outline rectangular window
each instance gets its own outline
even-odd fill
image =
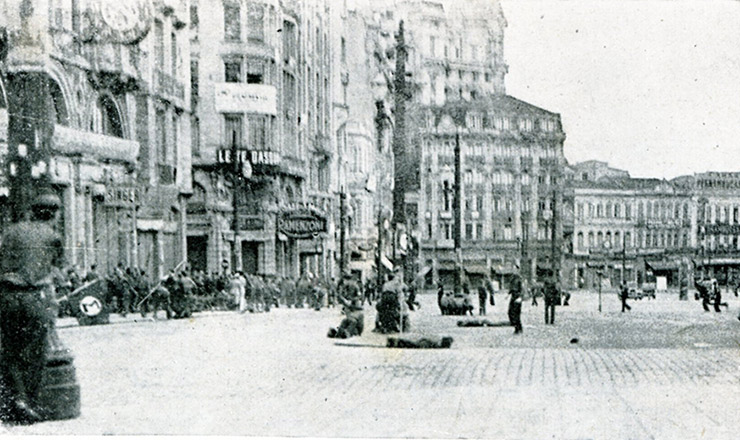
[[[465,226],[465,236],[467,240],[472,240],[473,238],[473,225],[470,223],[466,223]]]
[[[235,145],[238,149],[242,146],[243,132],[243,115],[239,114],[226,114],[224,117],[224,144],[225,148],[233,148]]]
[[[196,0],[191,1],[190,10],[190,27],[191,29],[195,29],[197,28],[199,23],[198,6]]]
[[[478,212],[482,212],[483,210],[483,195],[477,195],[476,200],[476,209]]]
[[[295,57],[296,44],[295,35],[295,25],[291,22],[287,21],[283,21],[283,26],[282,30],[283,38],[283,52],[284,60],[287,64],[291,57]]]
[[[248,39],[255,41],[264,41],[264,6],[250,2],[248,5],[248,18],[247,25]]]
[[[344,37],[341,38],[340,52],[341,62],[346,62],[346,41]]]
[[[197,101],[199,93],[199,64],[197,60],[192,60],[190,65],[191,81],[191,95],[192,105],[194,108]]]
[[[160,69],[165,65],[164,44],[164,30],[163,23],[159,21],[155,21],[155,59]]]
[[[178,64],[178,53],[177,38],[175,33],[171,33],[171,37],[170,44],[171,48],[170,52],[171,62],[171,75],[175,78],[177,78]]]
[[[199,118],[195,116],[191,116],[191,149],[193,156],[200,156],[200,135]]]
[[[251,58],[247,60],[247,83],[252,84],[265,84],[266,70],[265,59]]]
[[[157,155],[159,164],[162,165],[167,164],[167,147],[166,118],[164,110],[156,110],[156,129]]]
[[[476,239],[480,239],[479,240],[483,238],[483,225],[481,224],[476,224]]]
[[[293,75],[288,72],[283,72],[283,123],[284,145],[285,151],[289,154],[294,154],[297,152],[296,137],[296,128],[297,122],[295,115],[296,100],[295,98],[296,92],[295,79]]]
[[[178,150],[179,136],[179,116],[175,113],[172,117],[172,127],[171,125],[172,133],[172,146],[171,150],[175,156],[173,160],[175,163],[177,160],[176,154]]]
[[[249,141],[247,146],[249,149],[260,150],[272,150],[269,141],[269,129],[270,115],[252,114],[247,115],[248,121],[248,137]]]
[[[231,0],[225,1],[223,6],[224,16],[224,40],[237,41],[241,39],[241,11],[239,2]]]
[[[237,83],[242,82],[242,60],[239,58],[233,58],[224,62],[224,78],[225,82],[230,83]]]

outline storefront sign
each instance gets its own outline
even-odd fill
[[[310,238],[321,232],[327,232],[327,219],[314,211],[306,209],[307,210],[298,210],[283,212],[278,219],[278,231],[292,238]]]
[[[277,95],[275,86],[257,84],[235,83],[215,83],[215,103],[217,112],[240,113],[254,113],[276,115],[277,111]]]
[[[705,233],[710,235],[721,234],[732,235],[736,235],[740,234],[740,225],[718,224],[710,224],[705,226]]]
[[[141,188],[135,187],[120,187],[110,186],[106,189],[105,200],[106,205],[113,206],[124,206],[129,207],[140,203],[141,199]]]
[[[281,161],[281,156],[279,152],[273,151],[255,150],[239,149],[237,152],[237,159],[239,163],[243,163],[247,162],[254,166],[279,166]],[[225,148],[217,151],[217,163],[232,163],[232,153],[231,149]]]
[[[265,222],[262,216],[248,215],[240,215],[238,218],[238,222],[239,230],[247,231],[252,230],[261,230],[264,228]]]

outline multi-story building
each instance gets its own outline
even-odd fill
[[[21,215],[38,182],[47,182],[58,192],[63,203],[60,228],[64,235],[67,262],[84,271],[95,265],[103,272],[120,264],[144,268],[151,275],[160,275],[185,259],[185,199],[191,192],[190,157],[189,118],[189,90],[183,86],[189,82],[189,41],[183,30],[187,19],[188,2],[174,0],[110,2],[83,2],[63,0],[17,1],[5,0],[2,9],[6,15],[8,39],[4,90],[8,93],[8,147],[7,168],[11,183],[9,204],[16,215]]]
[[[573,231],[569,238],[567,261],[564,272],[564,282],[571,287],[598,287],[599,273],[614,287],[623,281],[633,281],[641,284],[657,276],[665,276],[669,286],[678,286],[682,276],[688,276],[689,259],[695,245],[694,230],[696,211],[691,192],[668,181],[659,179],[631,178],[627,172],[619,170],[595,179],[575,179],[569,182],[566,199],[567,208],[572,214],[572,226],[566,226]],[[593,162],[572,165],[574,176],[582,176],[592,168]]]
[[[427,278],[430,283],[441,281],[448,286],[452,283],[457,265],[461,262],[470,277],[492,275],[501,280],[508,274],[521,272],[527,280],[533,281],[554,269],[560,271],[559,250],[553,255],[551,243],[553,227],[557,236],[562,236],[562,222],[558,221],[562,196],[560,191],[564,136],[559,116],[505,95],[496,95],[469,102],[449,102],[443,106],[430,106],[422,109],[419,116],[424,122],[424,127],[419,133],[421,148],[421,163],[418,223],[420,230],[420,262],[431,269]],[[462,261],[458,263],[454,248],[454,152],[457,135],[459,137],[461,156],[461,200],[460,221],[462,240]]]
[[[721,284],[736,283],[740,275],[740,172],[706,172],[677,178],[673,180],[676,185],[692,193],[696,211],[697,212],[695,226],[692,230],[692,242],[694,249],[694,259],[698,272],[717,278]]]
[[[188,255],[192,266],[200,270],[219,271],[226,265],[252,273],[287,276],[308,272],[330,276],[334,266],[338,198],[332,164],[336,157],[333,136],[331,81],[330,13],[329,2],[322,0],[279,1],[275,0],[242,0],[202,1],[191,4],[192,83],[194,196],[189,203]]]

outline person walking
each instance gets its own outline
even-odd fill
[[[631,310],[631,308],[627,303],[627,302],[629,295],[629,290],[626,283],[622,283],[620,287],[620,296],[622,307],[621,311],[625,313],[625,310]]]
[[[545,282],[544,289],[545,311],[545,324],[554,324],[555,316],[555,307],[560,304],[560,289],[554,279],[549,279]]]

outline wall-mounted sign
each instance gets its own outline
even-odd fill
[[[235,83],[215,83],[215,106],[217,112],[240,113],[254,113],[276,115],[277,111],[277,95],[275,86],[257,84]]]
[[[149,32],[153,18],[153,11],[151,0],[92,0],[85,11],[83,17],[83,24],[82,39],[87,42],[135,44],[141,41]]]
[[[281,154],[276,151],[254,150],[240,149],[237,152],[237,159],[238,163],[249,163],[254,166],[279,166],[281,162],[282,158]],[[217,163],[232,163],[232,150],[228,148],[217,150]]]
[[[120,206],[129,207],[137,205],[141,202],[142,194],[142,189],[138,187],[126,187],[108,186],[105,190],[105,204],[109,206]]]
[[[264,228],[265,222],[262,216],[248,215],[238,215],[238,224],[239,230],[249,231],[250,230],[261,230]]]
[[[705,233],[711,235],[719,234],[736,235],[740,234],[740,225],[720,224],[709,224],[705,226]]]
[[[292,238],[313,238],[317,233],[327,232],[327,219],[316,211],[308,209],[286,211],[281,213],[278,219],[278,231]]]

